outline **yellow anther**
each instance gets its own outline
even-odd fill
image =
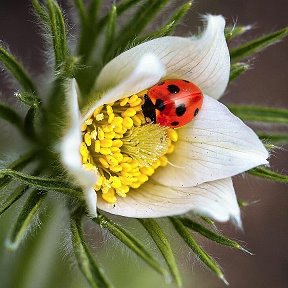
[[[133,126],[133,120],[129,117],[124,117],[123,122],[123,126],[128,129],[131,129]]]
[[[112,153],[117,153],[121,151],[120,148],[116,147],[111,147],[110,149]]]
[[[100,152],[101,144],[100,146],[100,141],[98,140],[95,141],[95,146],[94,150],[97,154],[98,153]]]
[[[119,165],[114,166],[110,167],[110,170],[114,172],[120,172],[122,169],[123,168]]]
[[[166,153],[169,154],[173,153],[175,148],[176,147],[172,144],[170,145],[169,146]]]
[[[148,176],[149,176],[153,175],[155,171],[153,167],[149,166],[150,167],[144,167],[140,168],[140,172]]]
[[[116,160],[118,159],[116,159],[112,156],[111,155],[107,155],[106,157],[109,164],[113,166],[117,166],[119,162]]]
[[[101,186],[104,182],[104,178],[105,179],[103,176],[99,176],[98,180],[97,178],[97,183],[96,184],[97,186]]]
[[[117,116],[115,117],[114,118],[111,124],[115,126],[118,126],[122,124],[123,122],[123,118],[118,116],[117,118]]]
[[[100,140],[104,140],[105,135],[103,130],[100,128],[98,130],[98,139]]]
[[[118,126],[114,128],[114,131],[117,133],[121,133],[124,134],[122,133],[123,129],[122,124],[119,124]]]
[[[129,99],[128,97],[125,98],[120,101],[120,106],[122,106],[122,107],[126,105],[128,103]]]
[[[153,168],[156,169],[160,166],[161,163],[159,159],[157,159],[152,165]]]
[[[109,165],[105,158],[101,158],[103,157],[99,158],[99,162],[103,165],[103,167],[107,169],[108,167],[109,169]]]
[[[138,176],[139,181],[142,183],[146,182],[147,180],[148,182],[149,177],[147,175],[143,174],[139,175],[141,176]]]
[[[113,109],[110,105],[106,105],[106,110],[108,115],[109,115],[113,113]]]
[[[105,117],[103,113],[98,114],[95,118],[96,120],[97,121],[102,121]]]
[[[131,183],[130,185],[133,189],[137,189],[144,183],[138,182],[134,182],[136,183]]]
[[[89,126],[90,125],[93,123],[93,119],[91,118],[90,118],[86,120],[85,123],[85,124]]]
[[[125,185],[122,185],[122,186],[116,189],[116,192],[119,196],[124,197],[127,195],[125,194],[129,192],[129,187]]]
[[[128,103],[130,104],[136,101],[137,101],[138,97],[138,96],[139,95],[135,94],[129,98]]]
[[[129,108],[123,112],[122,113],[121,115],[125,118],[126,117],[131,117],[135,115],[136,113],[135,109],[131,108]]]
[[[160,166],[163,167],[167,166],[168,162],[168,160],[166,156],[162,156],[161,158],[160,156]]]
[[[103,193],[102,196],[103,199],[107,202],[111,204],[115,203],[117,200],[116,196],[115,195],[115,190],[112,188],[110,188],[107,193]]]
[[[100,114],[103,108],[103,106],[101,106],[97,108],[96,109],[93,114],[93,115],[95,119],[98,115],[99,114]]]
[[[115,132],[113,131],[109,132],[106,132],[105,134],[105,138],[108,139],[113,139],[115,136]]]
[[[91,146],[91,136],[89,132],[87,132],[86,134],[85,132],[84,139],[84,140],[87,146]]]
[[[130,106],[134,108],[139,105],[142,104],[142,100],[139,98],[134,102],[132,103],[131,101]]]
[[[94,140],[96,140],[97,136],[97,131],[95,130],[94,129],[91,133],[91,138]]]
[[[123,159],[123,155],[122,154],[118,152],[117,154],[117,152],[113,154],[113,156],[118,162],[119,164]]]
[[[169,128],[167,132],[167,134],[170,140],[174,142],[176,142],[178,139],[178,133],[176,132],[177,131],[171,128]]]
[[[130,164],[129,163],[125,163],[125,161],[123,164],[123,162],[120,164],[123,169],[123,171],[128,172],[131,170],[132,170],[132,168]]]
[[[117,140],[113,140],[112,146],[115,147],[121,147],[123,145],[123,141],[118,139]]]
[[[80,146],[80,154],[87,159],[88,159],[88,154],[89,152],[87,147],[85,143],[83,141]],[[84,162],[86,162],[85,160]]]
[[[109,178],[111,179],[109,180],[112,180],[111,186],[114,188],[120,188],[122,184],[120,179],[118,178],[120,177],[113,176]]]
[[[113,127],[112,127],[109,125],[104,125],[106,126],[102,126],[102,128],[103,132],[108,133],[112,131],[113,131]]]
[[[111,154],[111,150],[108,148],[102,148],[101,146],[100,151],[100,153],[103,155],[107,155]]]
[[[113,113],[109,115],[108,122],[110,125],[113,121],[115,116],[114,113]]]
[[[132,118],[133,121],[135,126],[139,126],[143,123],[142,122],[139,116],[138,115],[134,115]]]
[[[83,132],[87,129],[87,125],[85,123],[81,125],[81,131]]]
[[[108,148],[112,146],[112,140],[110,139],[103,139],[105,140],[100,140],[100,143],[101,147]]]

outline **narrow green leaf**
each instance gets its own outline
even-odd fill
[[[49,14],[49,22],[51,33],[51,39],[53,44],[55,59],[56,69],[58,70],[65,61],[68,53],[68,49],[66,36],[67,36],[66,32],[65,21],[61,10],[57,2],[53,0],[47,0],[47,6]]]
[[[159,29],[154,32],[151,33],[136,40],[136,43],[139,44],[145,41],[169,35],[173,32],[176,27],[186,14],[188,12],[192,5],[192,1],[189,1],[181,6],[171,17],[166,23],[166,24]]]
[[[240,244],[233,240],[227,238],[220,234],[214,232],[208,229],[202,225],[188,218],[178,218],[186,227],[193,230],[193,231],[197,232],[203,236],[219,244],[227,246],[247,252],[247,250],[243,248]]]
[[[272,33],[263,36],[246,43],[239,47],[235,48],[230,51],[230,56],[232,61],[238,61],[250,56],[256,53],[261,51],[271,45],[276,43],[284,38],[288,35],[288,29],[287,27]]]
[[[21,196],[25,194],[25,193],[29,188],[29,186],[27,185],[22,185],[18,187],[9,195],[10,196],[1,203],[0,208],[0,215],[1,215],[13,205],[17,200],[21,198]]]
[[[36,14],[38,17],[43,23],[47,24],[49,20],[49,16],[46,10],[43,5],[40,4],[39,0],[32,0],[32,5]]]
[[[163,231],[157,222],[153,219],[138,219],[145,228],[150,235],[151,237],[154,241],[162,254],[168,266],[172,277],[178,287],[182,287],[182,283],[181,278],[176,262],[170,243],[168,239]]]
[[[7,121],[13,125],[15,125],[20,131],[23,129],[23,125],[21,117],[12,109],[11,108],[0,103],[0,118],[1,118]]]
[[[23,67],[16,59],[13,55],[8,52],[2,45],[0,42],[0,61],[11,74],[19,83],[22,89],[25,91],[33,93],[35,99],[36,97],[36,89],[32,81]]]
[[[228,283],[225,278],[223,273],[217,262],[210,256],[200,247],[191,234],[178,218],[170,218],[171,221],[176,230],[183,239],[196,255],[200,260],[226,284],[228,285]]]
[[[115,46],[113,52],[118,54],[127,48],[129,44],[133,43],[133,39],[134,41],[146,27],[157,15],[162,9],[170,1],[168,0],[159,1],[153,0],[146,0],[142,6],[138,8],[138,9],[134,14],[130,21],[129,20],[125,26],[121,29],[115,41],[118,47]]]
[[[269,133],[257,132],[257,134],[261,140],[266,140],[273,143],[274,145],[281,144],[288,144],[288,134],[280,133]]]
[[[90,23],[91,24],[92,24],[97,22],[99,12],[101,4],[102,1],[100,0],[91,0],[90,3],[88,10],[88,15]]]
[[[35,118],[37,111],[38,110],[34,108],[36,107],[31,107],[28,111],[25,118],[24,123],[24,129],[25,133],[29,138],[34,139],[36,138],[36,136],[34,124]]]
[[[288,110],[284,109],[267,107],[252,106],[244,105],[228,105],[228,107],[231,111],[232,113],[236,115],[243,120],[249,121],[266,122],[277,124],[288,124]]]
[[[284,183],[288,183],[288,175],[281,174],[270,170],[270,169],[262,167],[258,167],[248,171],[248,173],[254,176],[260,177],[266,179],[266,180],[270,180],[276,182]]]
[[[248,31],[251,30],[252,26],[251,25],[247,25],[245,26],[229,26],[225,28],[225,36],[227,41],[231,40],[242,35]]]
[[[74,3],[78,11],[80,19],[82,23],[82,25],[87,25],[87,22],[88,18],[87,20],[88,17],[86,8],[84,3],[83,0],[74,0]]]
[[[25,203],[22,210],[21,211],[12,230],[11,234],[7,240],[6,244],[7,248],[11,249],[12,250],[16,250],[19,246],[19,245],[27,233],[27,232],[31,225],[31,220],[32,222],[33,218],[42,205],[46,193],[42,191],[36,191],[38,190],[34,191],[33,191]]]
[[[100,225],[100,227],[106,229],[112,234],[120,241],[135,253],[151,267],[158,272],[163,275],[167,272],[160,266],[160,265],[150,254],[146,249],[142,243],[131,234],[109,219],[103,215],[99,214],[98,217],[93,219],[93,221]]]
[[[36,153],[33,151],[31,151],[21,156],[16,160],[8,165],[8,169],[16,170],[20,170],[22,169],[30,162],[36,157]],[[1,172],[0,174],[0,189],[4,188],[10,181],[11,179],[11,177],[7,175],[1,175]],[[1,168],[0,170],[1,171]]]
[[[71,184],[67,182],[59,180],[53,179],[34,176],[29,175],[10,169],[0,169],[0,180],[2,176],[9,176],[20,182],[28,185],[35,188],[40,189],[47,190],[51,190],[69,195],[76,198],[77,199],[81,199],[82,195],[81,190],[71,187]]]
[[[78,265],[81,271],[88,282],[91,288],[106,288],[113,287],[109,283],[105,278],[102,271],[97,265],[87,246],[82,232],[80,220],[71,220],[72,243],[73,245],[75,256],[77,260]]]
[[[245,63],[238,62],[240,63],[231,64],[230,75],[229,82],[231,82],[244,73],[250,68],[249,64]]]
[[[106,31],[105,40],[103,52],[103,58],[105,64],[110,58],[109,57],[109,53],[106,52],[110,50],[109,49],[113,44],[114,39],[115,35],[116,22],[117,16],[117,9],[115,5],[112,5],[109,15],[108,24],[107,22]]]

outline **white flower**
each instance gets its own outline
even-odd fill
[[[203,106],[196,118],[187,125],[177,130],[179,139],[175,144],[175,151],[169,157],[169,163],[166,167],[157,169],[147,182],[138,188],[127,193],[127,197],[118,197],[115,205],[111,205],[98,196],[97,208],[115,214],[130,217],[144,217],[148,218],[182,214],[190,211],[207,216],[219,221],[225,221],[232,219],[240,224],[240,213],[232,182],[231,177],[248,170],[259,165],[267,164],[268,153],[254,132],[228,110],[224,105],[217,101],[225,90],[229,79],[230,65],[229,53],[224,35],[225,22],[222,16],[214,16],[210,15],[205,17],[207,24],[206,28],[200,37],[183,38],[179,37],[165,37],[152,40],[137,46],[123,53],[108,63],[101,72],[95,84],[95,95],[98,100],[83,108],[81,115],[78,109],[76,85],[75,80],[71,86],[71,90],[69,94],[71,118],[71,126],[61,144],[61,151],[63,164],[71,174],[84,189],[90,213],[96,215],[96,193],[93,188],[97,180],[96,171],[88,171],[82,168],[82,161],[79,151],[82,140],[80,126],[93,112],[97,107],[132,95],[153,86],[162,79],[183,79],[191,81],[199,87],[204,95]]]

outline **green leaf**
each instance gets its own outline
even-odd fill
[[[27,185],[22,185],[18,187],[9,195],[10,196],[1,203],[0,208],[0,215],[1,215],[13,205],[16,201],[22,197],[29,188],[29,186]]]
[[[175,218],[170,218],[171,221],[176,230],[179,234],[200,260],[226,284],[228,285],[228,284],[221,269],[216,261],[203,250],[198,244],[193,237],[179,219]]]
[[[138,219],[145,228],[150,235],[151,237],[154,241],[162,254],[166,262],[168,267],[169,267],[170,273],[177,286],[180,287],[182,286],[181,276],[180,275],[172,249],[170,243],[165,234],[157,222],[153,219]]]
[[[34,94],[34,100],[35,98],[38,102],[38,99],[36,95],[36,89],[32,81],[23,67],[16,59],[13,55],[8,52],[2,45],[0,42],[0,61],[4,66],[19,83],[22,89],[25,91],[32,93],[33,96]]]
[[[247,25],[245,26],[229,26],[225,28],[225,36],[227,41],[231,40],[242,35],[248,31],[251,30],[252,26],[251,25]]]
[[[257,132],[257,134],[261,140],[268,141],[270,143],[271,141],[274,145],[281,144],[287,144],[288,142],[288,134],[280,133],[269,133]]]
[[[154,0],[146,0],[142,6],[138,8],[138,9],[134,14],[130,21],[129,20],[125,26],[121,29],[115,41],[117,44],[117,46],[113,47],[114,49],[112,54],[115,53],[119,54],[127,48],[146,27],[150,23],[151,23],[156,16],[169,1],[169,0],[158,1]]]
[[[82,195],[81,190],[75,189],[77,188],[72,187],[70,183],[60,180],[48,178],[39,177],[25,174],[11,169],[0,169],[0,178],[4,176],[9,176],[20,182],[28,185],[37,189],[50,190],[66,194],[79,200],[81,199]]]
[[[41,21],[46,25],[47,24],[49,20],[49,16],[44,6],[40,4],[39,0],[32,0],[32,5],[36,14]]]
[[[36,138],[35,128],[34,126],[35,118],[37,111],[38,110],[34,108],[36,107],[31,107],[28,111],[25,118],[24,123],[24,129],[25,133],[29,138],[34,139]]]
[[[33,151],[31,151],[21,156],[16,160],[8,165],[7,169],[20,170],[24,168],[24,167],[36,157],[36,153]],[[0,189],[4,188],[11,180],[11,177],[8,175],[1,175],[1,173],[0,174]],[[1,168],[0,170],[1,171]]]
[[[98,213],[98,217],[97,217],[92,220],[101,226],[99,227],[106,229],[120,241],[135,253],[151,267],[159,273],[163,275],[167,272],[160,266],[160,265],[150,254],[146,249],[142,243],[131,234],[109,219],[103,215]]]
[[[233,240],[227,238],[220,234],[214,232],[208,229],[202,225],[188,218],[178,218],[182,223],[184,225],[188,228],[217,243],[223,245],[227,246],[247,252],[247,250],[243,248],[240,244]]]
[[[169,35],[173,32],[176,27],[186,14],[188,12],[192,5],[192,1],[190,1],[184,4],[178,9],[176,11],[170,18],[166,23],[166,24],[159,29],[154,32],[151,33],[136,40],[136,43],[139,44],[145,41]]]
[[[15,250],[19,247],[19,245],[26,235],[28,230],[35,215],[39,210],[40,209],[44,199],[44,197],[46,194],[45,192],[35,190],[37,191],[33,191],[25,203],[19,215],[13,228],[10,236],[7,240],[6,244],[8,249]]]
[[[81,225],[80,220],[71,220],[72,243],[73,245],[75,256],[77,260],[78,265],[81,271],[92,288],[107,288],[112,287],[105,278],[101,270],[97,265],[87,246],[82,233]]]
[[[277,124],[288,124],[288,110],[284,109],[275,108],[267,107],[252,106],[244,105],[228,105],[228,107],[231,111],[234,114],[243,120],[250,121],[265,122]]]
[[[90,24],[95,23],[97,22],[98,18],[98,16],[101,4],[101,0],[91,0],[90,3],[88,10],[88,15],[90,22]]]
[[[47,0],[47,5],[49,16],[49,24],[51,32],[51,38],[53,45],[55,58],[56,70],[58,70],[65,61],[68,53],[68,49],[66,35],[67,37],[66,30],[65,21],[61,10],[57,2],[53,0]]]
[[[231,64],[230,75],[229,82],[231,82],[244,73],[250,68],[249,64],[245,63],[238,62],[240,63]]]
[[[288,29],[287,27],[272,33],[263,36],[246,43],[239,47],[232,49],[231,48],[230,55],[231,59],[233,62],[241,60],[254,54],[261,51],[271,45],[276,43],[284,38],[288,35]]]
[[[78,11],[79,16],[82,24],[87,25],[87,22],[88,18],[87,20],[88,17],[85,5],[83,1],[84,0],[74,0],[74,3]]]
[[[266,179],[266,180],[270,180],[275,182],[286,183],[287,185],[288,181],[288,175],[281,174],[270,170],[270,169],[262,167],[258,167],[248,171],[248,173],[254,176],[260,177]]]
[[[7,121],[13,125],[15,125],[21,132],[23,128],[23,125],[21,117],[12,109],[11,108],[0,103],[0,118],[1,118]]]
[[[110,58],[109,57],[109,53],[107,53],[107,52],[112,45],[113,47],[113,40],[114,42],[116,24],[117,14],[117,9],[115,5],[112,5],[109,15],[108,22],[106,28],[105,42],[104,43],[103,55],[102,57],[105,64]]]

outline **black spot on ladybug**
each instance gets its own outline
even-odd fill
[[[177,86],[173,84],[169,85],[168,84],[167,88],[169,92],[173,94],[177,94],[180,90],[181,89]]]
[[[163,100],[161,99],[157,99],[155,103],[155,108],[160,111],[163,111],[165,109],[165,105]]]
[[[147,94],[145,94],[144,97],[144,104],[141,106],[142,108],[143,113],[145,117],[145,119],[149,119],[150,120],[146,122],[151,122],[156,123],[156,115],[155,108],[153,103]]]
[[[164,84],[164,81],[162,81],[157,84],[159,86],[160,86]]]
[[[184,115],[186,111],[186,109],[185,104],[181,104],[177,106],[176,111],[176,115],[180,117]]]
[[[199,110],[198,108],[197,108],[194,113],[194,117],[198,114]]]
[[[183,80],[183,82],[190,83],[188,80]]]
[[[179,124],[179,122],[178,121],[174,121],[170,123],[172,127],[173,126],[178,126]]]

